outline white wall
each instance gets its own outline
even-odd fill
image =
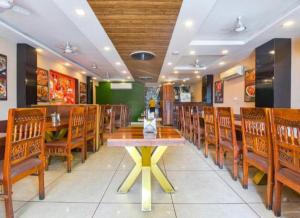
[[[295,38],[297,39],[292,39],[292,55],[291,59],[292,63],[291,70],[291,107],[294,108],[300,108],[300,38]]]
[[[16,77],[16,64],[17,66],[16,59],[16,44],[5,39],[0,37],[0,54],[6,55],[8,63],[7,68],[7,81],[8,85],[7,90],[7,101],[0,101],[0,120],[6,120],[7,118],[8,109],[16,107],[17,98],[16,87],[16,82],[17,84]]]
[[[219,104],[214,103],[214,106],[225,107],[233,107],[233,110],[235,114],[240,114],[240,107],[253,107],[255,106],[255,102],[244,102],[244,77],[241,77],[227,81],[224,81],[224,99],[223,103],[219,103]],[[247,69],[251,69],[255,68],[255,53],[253,52],[249,57],[239,63],[238,65],[243,65]],[[220,80],[220,74],[218,74],[214,76],[214,82]]]

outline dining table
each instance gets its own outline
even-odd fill
[[[47,120],[45,124],[45,131],[49,131],[56,132],[66,128],[68,128],[69,122],[69,120],[68,119],[64,119],[59,122],[54,122]]]
[[[142,211],[151,211],[151,173],[153,174],[163,190],[167,193],[171,193],[176,191],[167,177],[158,166],[158,162],[169,146],[184,146],[186,142],[177,129],[170,127],[157,127],[156,133],[144,133],[143,127],[127,127],[121,128],[109,135],[107,141],[107,145],[113,147],[124,147],[135,163],[135,165],[118,189],[118,193],[127,193],[133,185],[140,174],[142,174]]]

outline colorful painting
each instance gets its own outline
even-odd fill
[[[80,87],[79,85],[80,93],[80,103],[82,104],[86,104],[87,102],[87,90],[86,83],[84,83],[80,82]]]
[[[71,104],[75,104],[76,88],[76,84],[75,86],[76,81],[75,78],[70,77],[55,71],[51,70],[49,72],[49,97],[51,102],[58,102]]]
[[[36,70],[37,76],[37,101],[40,102],[47,102],[49,101],[49,97],[48,78],[48,71],[40,68],[37,68],[37,72]]]
[[[48,86],[48,71],[40,68],[37,68],[37,85],[44,86]]]
[[[7,100],[7,56],[0,54],[0,100]]]
[[[224,85],[223,81],[216,81],[215,84],[215,103],[223,103],[224,99]]]
[[[254,102],[255,100],[255,70],[253,69],[249,70],[247,70],[244,77],[245,79],[245,84],[244,97],[244,101],[247,102]]]

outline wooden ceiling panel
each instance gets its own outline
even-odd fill
[[[182,2],[182,0],[88,0],[91,7],[113,43],[125,63],[136,81],[141,81],[140,76],[150,76],[153,78],[150,82],[156,82],[162,66],[172,34]],[[156,56],[155,58],[149,61],[140,61],[134,60],[129,56],[131,52],[142,50],[154,52]]]

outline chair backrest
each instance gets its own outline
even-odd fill
[[[104,124],[105,114],[105,107],[104,105],[100,105],[99,108],[99,131],[100,133],[104,132],[104,128],[105,128]]]
[[[216,111],[214,107],[209,106],[205,106],[204,109],[204,119],[205,133],[205,137],[206,139],[210,138],[214,138],[217,142],[218,138],[217,123],[216,115]]]
[[[86,125],[85,118],[85,107],[81,106],[76,106],[75,108],[74,106],[70,112],[69,122],[68,139],[69,145],[71,141],[78,138],[85,137],[85,123]]]
[[[219,107],[216,109],[217,113],[217,123],[219,140],[220,144],[222,142],[229,142],[233,147],[237,145],[235,128],[234,117],[231,107]]]
[[[272,109],[272,125],[274,145],[274,154],[275,170],[284,167],[288,168],[300,174],[300,109]]]
[[[268,159],[269,159],[269,163],[273,163],[273,158],[272,140],[271,136],[270,117],[270,109],[262,108],[241,108],[241,114],[243,145],[244,152],[249,151]]]
[[[96,132],[97,126],[97,106],[95,105],[88,105],[90,106],[86,106],[86,132]]]
[[[7,132],[4,163],[4,175],[8,175],[11,166],[16,165],[24,161],[34,157],[38,157],[43,160],[44,158],[44,147],[45,125],[46,108],[22,108],[24,109],[19,108],[19,109],[9,109],[7,128]]]

